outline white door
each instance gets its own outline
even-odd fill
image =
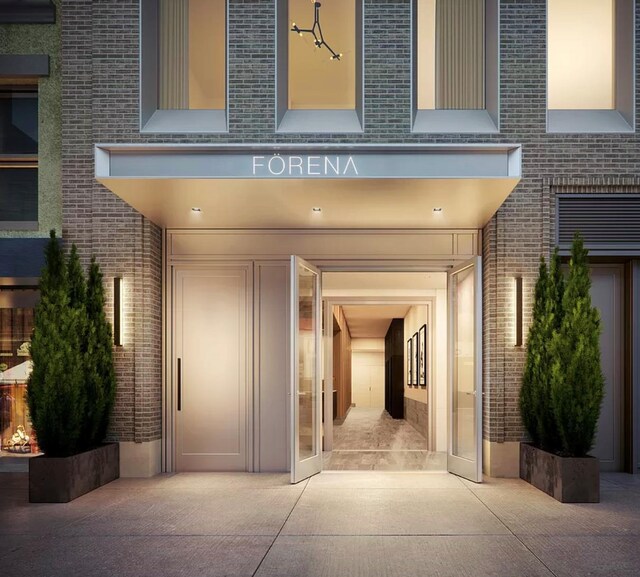
[[[248,412],[251,368],[250,355],[252,304],[252,266],[248,264],[230,264],[202,267],[176,267],[173,274],[174,298],[174,327],[173,387],[175,415],[175,451],[177,471],[246,471],[249,467],[249,417]]]
[[[449,436],[447,464],[450,472],[475,482],[482,482],[482,305],[482,286],[481,261],[480,257],[475,257],[450,271],[448,276],[449,340]]]
[[[320,271],[299,257],[291,256],[291,364],[292,434],[291,482],[296,483],[322,471],[322,443],[321,430],[322,425],[321,354],[320,350],[322,323],[321,292],[321,276]]]

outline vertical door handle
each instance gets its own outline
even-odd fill
[[[177,360],[177,410],[181,412],[182,398],[182,362],[180,357]]]

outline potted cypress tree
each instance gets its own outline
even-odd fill
[[[27,386],[27,402],[39,445],[45,454],[29,460],[29,497],[31,502],[67,502],[119,476],[119,447],[117,443],[102,445],[115,392],[115,379],[111,354],[110,329],[103,311],[99,313],[95,310],[105,302],[100,272],[93,260],[87,286],[75,245],[67,261],[53,230],[45,254],[45,264],[40,283],[40,301],[36,308],[31,346],[33,369]]]
[[[568,280],[564,283],[557,248],[554,252],[549,273],[542,258],[535,293],[534,308],[527,349],[527,356],[520,395],[520,409],[524,425],[533,443],[522,443],[520,454],[520,477],[562,502],[599,502],[599,462],[588,454],[593,445],[604,391],[604,379],[601,371],[599,342],[600,324],[598,311],[591,305],[587,251],[580,236],[577,232],[573,241]]]

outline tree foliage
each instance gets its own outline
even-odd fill
[[[104,309],[105,300],[102,274],[94,256],[92,257],[88,276],[86,299],[86,308],[88,325],[87,338],[87,356],[86,371],[87,387],[89,398],[93,399],[89,421],[91,425],[86,435],[93,440],[94,444],[101,442],[106,436],[110,414],[115,400],[116,388],[116,381],[113,361],[112,334],[111,327],[107,320]]]
[[[565,284],[557,247],[552,256],[550,267],[541,259],[534,299],[533,316],[527,343],[527,353],[520,395],[520,410],[524,425],[535,445],[548,451],[574,456],[583,456],[591,449],[597,425],[604,388],[604,381],[600,367],[599,335],[600,331],[598,312],[591,306],[590,285],[587,256],[581,237],[577,234],[574,239],[568,280]]]
[[[40,446],[47,456],[68,456],[96,446],[104,439],[115,394],[115,377],[112,355],[111,330],[104,313],[104,291],[98,266],[92,258],[88,285],[74,244],[67,260],[52,230],[45,254],[45,263],[40,282],[40,301],[36,307],[31,346],[32,369],[27,388],[27,400],[32,421]]]
[[[45,264],[40,283],[41,296],[35,311],[34,327],[31,342],[31,354],[33,369],[28,381],[27,398],[31,419],[38,438],[38,443],[48,456],[66,456],[79,451],[82,444],[81,438],[87,403],[84,385],[83,357],[81,346],[84,316],[81,310],[70,306],[68,274],[64,255],[53,230],[45,254]]]
[[[567,284],[562,304],[564,313],[559,330],[555,332],[552,344],[554,357],[551,374],[551,397],[560,436],[562,453],[571,456],[585,456],[593,446],[604,392],[604,378],[601,368],[600,348],[599,339],[601,330],[599,313],[591,304],[590,290],[591,284],[587,259],[588,252],[584,247],[582,237],[576,233],[573,244]]]
[[[539,426],[539,409],[540,389],[546,377],[546,367],[545,358],[548,353],[543,336],[543,330],[545,318],[545,311],[549,290],[549,273],[545,260],[541,256],[539,266],[538,279],[535,286],[533,312],[532,320],[529,330],[527,341],[528,346],[519,399],[522,421],[535,446],[541,446],[541,438]]]

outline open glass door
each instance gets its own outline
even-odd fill
[[[447,464],[450,472],[475,482],[482,482],[482,284],[481,257],[475,257],[450,271],[448,276],[449,340],[449,442]]]
[[[322,463],[321,430],[322,409],[321,404],[321,356],[320,352],[322,323],[321,314],[321,276],[320,271],[299,257],[291,256],[291,366],[292,434],[291,482],[296,483],[321,471]]]

